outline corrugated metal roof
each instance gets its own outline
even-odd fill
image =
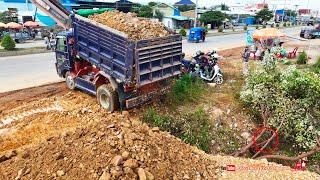
[[[190,18],[186,16],[165,16],[166,18],[170,18],[181,21],[186,20],[190,20]]]

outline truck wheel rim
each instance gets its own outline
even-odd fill
[[[74,83],[75,85],[73,78],[70,76],[68,76],[66,80],[67,82],[67,86],[72,89],[73,87],[74,89]]]
[[[105,94],[101,94],[100,99],[101,106],[106,109],[109,109],[110,104],[109,101],[109,96]]]

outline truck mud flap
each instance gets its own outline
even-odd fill
[[[129,109],[138,106],[142,105],[149,102],[156,97],[158,97],[165,94],[169,92],[170,88],[170,86],[165,86],[167,87],[163,88],[160,90],[150,92],[150,93],[135,97],[128,100],[126,100],[126,108]]]

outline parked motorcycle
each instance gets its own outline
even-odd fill
[[[193,56],[192,60],[186,60],[183,58],[182,62],[182,66],[183,72],[188,73],[189,73],[193,76],[196,76],[208,82],[213,82],[217,84],[222,84],[223,82],[223,75],[221,70],[218,64],[218,60],[220,56],[219,56],[215,50],[206,54],[200,51],[195,52],[197,53]]]

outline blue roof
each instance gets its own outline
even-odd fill
[[[190,0],[181,0],[175,3],[177,6],[177,4],[182,5],[195,5],[195,3],[194,3]]]

